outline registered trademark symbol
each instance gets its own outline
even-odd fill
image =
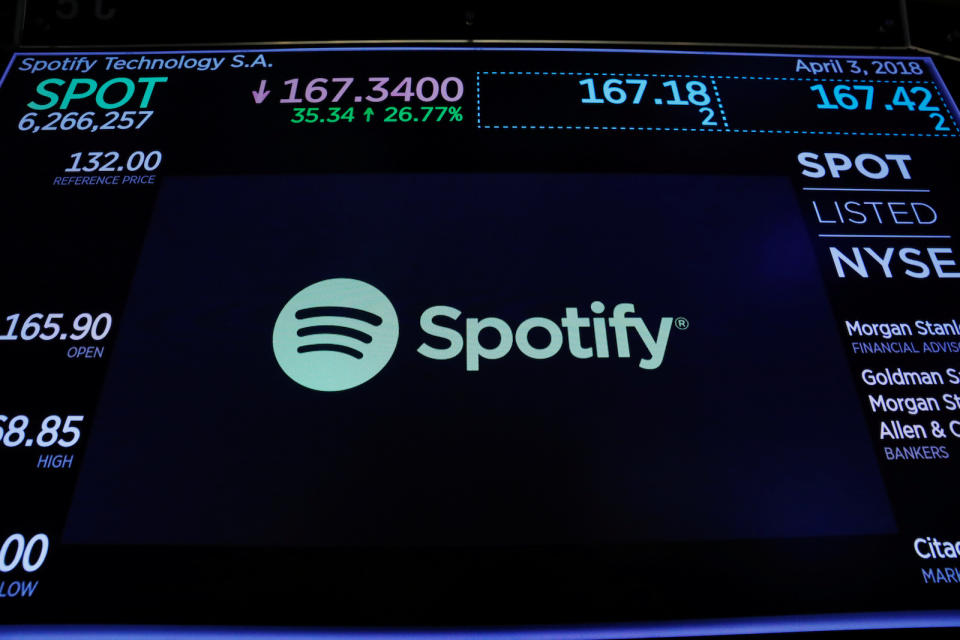
[[[684,317],[677,317],[674,321],[675,327],[680,330],[686,330],[689,326],[689,321]]]

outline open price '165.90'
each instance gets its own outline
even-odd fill
[[[20,324],[21,314],[16,313],[6,316],[7,331],[0,335],[0,340],[18,340],[30,341],[36,339],[47,341],[58,339],[78,341],[86,339],[103,340],[108,334],[112,325],[112,316],[108,312],[94,316],[89,313],[81,313],[75,316],[72,321],[63,326],[64,320],[64,313],[35,313],[28,315]]]

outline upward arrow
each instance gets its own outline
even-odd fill
[[[258,90],[252,91],[252,93],[254,100],[257,104],[261,104],[266,98],[269,95],[270,91],[266,89],[266,80],[261,80],[260,85]]]
[[[368,107],[364,112],[363,114],[366,120],[366,122],[369,122],[371,118],[374,114],[374,110],[372,108]]]

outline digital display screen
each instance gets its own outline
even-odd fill
[[[960,478],[960,336],[957,155],[960,114],[932,59],[916,56],[658,51],[548,47],[351,47],[289,49],[20,51],[6,64],[0,84],[0,183],[7,202],[0,226],[5,266],[0,289],[0,481],[0,623],[0,635],[121,625],[150,628],[382,631],[564,628],[588,637],[960,626],[960,522],[954,488]]]

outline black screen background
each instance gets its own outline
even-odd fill
[[[956,472],[951,461],[935,469],[883,471],[900,534],[817,538],[708,540],[698,531],[680,543],[659,540],[622,544],[441,546],[338,548],[60,544],[40,573],[42,596],[11,611],[10,621],[253,624],[489,624],[575,622],[954,607],[956,592],[923,590],[909,545],[913,536],[956,527],[955,498],[936,487],[948,486]],[[911,151],[917,172],[947,202],[956,203],[954,140],[808,137],[763,135],[715,136],[657,133],[517,132],[463,129],[292,131],[282,111],[256,110],[248,100],[254,77],[241,71],[216,76],[182,76],[159,101],[156,125],[130,139],[117,135],[100,137],[97,144],[128,149],[164,145],[171,188],[53,189],[49,183],[85,136],[68,132],[55,139],[13,135],[0,161],[4,191],[16,194],[2,223],[3,236],[21,239],[7,248],[11,266],[2,282],[12,309],[45,310],[56,300],[67,313],[107,308],[119,321],[115,356],[119,359],[126,321],[122,316],[143,240],[158,196],[172,194],[178,176],[417,171],[657,174],[654,183],[669,184],[662,174],[701,175],[683,187],[697,188],[738,175],[755,189],[763,176],[796,177],[796,153],[807,149],[878,153]],[[20,411],[94,412],[106,363],[65,361],[60,351],[10,343],[5,353],[25,365],[5,382]],[[632,70],[637,59],[615,55],[484,53],[433,54],[326,54],[322,66],[365,74],[448,73],[475,64],[478,70],[508,66]],[[827,282],[836,314],[888,314],[892,304],[919,314],[951,316],[956,292],[940,283],[874,282],[862,284]],[[3,470],[5,479],[30,474],[29,490],[5,494],[7,512],[16,529],[60,531],[79,465],[56,476],[35,471],[36,458],[20,451]],[[619,288],[608,292],[592,282],[576,296],[556,296],[529,313],[467,298],[457,286],[440,299],[400,310],[402,327],[410,324],[425,304],[454,304],[471,316],[496,315],[512,321],[537,313],[557,318],[562,304],[577,304],[583,311],[592,299],[628,300]],[[12,74],[1,88],[5,121],[16,122],[33,85]],[[699,353],[687,353],[699,324],[684,299],[654,314],[688,313],[694,324],[687,336],[674,335],[669,352],[699,363]],[[791,60],[736,58],[737,73],[782,73]],[[277,74],[317,74],[316,60],[300,57]],[[328,274],[293,279],[273,300],[280,304],[300,288]],[[678,72],[686,63],[673,56],[655,56],[643,63]],[[721,72],[731,59],[697,57],[698,72]],[[808,257],[810,239],[790,236],[788,256]],[[763,200],[796,211],[773,181]],[[478,374],[526,364],[515,352],[510,359],[485,365]],[[816,523],[814,513],[805,530],[839,530],[838,521]],[[779,254],[752,247],[752,254],[776,264]],[[215,540],[241,537],[222,522]],[[779,373],[795,363],[783,353],[772,368]],[[465,376],[459,362],[429,364]],[[396,358],[415,347],[406,331]],[[397,359],[369,385],[387,382]],[[804,289],[813,301],[823,294],[808,280]],[[228,467],[238,462],[227,457],[207,463]],[[811,472],[799,484],[820,483]],[[228,483],[229,478],[212,476],[204,482]],[[768,532],[777,528],[769,518],[761,523]],[[723,260],[736,262],[737,256],[723,250]],[[290,201],[278,196],[266,209]],[[723,476],[744,479],[738,468]],[[225,198],[211,193],[211,208]],[[723,449],[748,450],[724,441]],[[207,106],[192,111],[202,95]],[[181,534],[191,528],[166,524]],[[816,352],[803,357],[838,358]],[[719,235],[736,246],[742,239]],[[382,285],[393,300],[397,289]],[[411,279],[403,272],[383,277]]]
[[[816,265],[786,181],[771,179],[612,175],[398,175],[168,179],[160,196],[134,285],[65,537],[66,542],[145,544],[464,546],[803,536],[894,532],[893,522],[843,360]],[[565,306],[578,306],[586,316],[591,301],[632,302],[654,331],[661,315],[688,317],[692,329],[672,331],[662,366],[649,372],[637,366],[643,350],[635,336],[631,358],[577,360],[565,351],[540,362],[513,352],[467,373],[463,357],[441,362],[418,356],[420,311],[437,304],[456,306],[467,316],[501,315],[513,326],[537,314],[559,321]],[[292,292],[327,277],[357,277],[390,292],[401,320],[401,341],[388,369],[360,387],[336,393],[315,392],[291,383],[274,362],[271,339],[274,318]]]

